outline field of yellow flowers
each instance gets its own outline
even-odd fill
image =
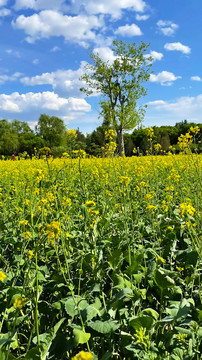
[[[202,230],[201,202],[202,156],[193,154],[185,155],[166,155],[125,158],[60,159],[8,161],[0,161],[0,349],[0,360],[57,360],[78,359],[163,360],[200,360],[202,331],[201,280]]]

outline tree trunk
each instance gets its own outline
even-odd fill
[[[117,132],[118,148],[118,155],[121,156],[125,156],[125,149],[124,145],[123,130],[121,129],[117,129],[116,133]]]

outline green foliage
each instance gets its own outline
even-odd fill
[[[65,144],[65,140],[66,138],[65,136],[66,128],[63,120],[55,116],[51,117],[43,113],[40,117],[36,126],[36,130],[37,134],[45,140],[47,146],[51,148],[54,146],[60,146]]]
[[[201,184],[202,156],[194,154],[188,155],[179,155],[94,159],[38,159],[22,161],[1,161],[0,192],[0,360],[65,360],[75,358],[80,353],[93,359],[152,360],[200,360],[202,328],[201,283],[201,203]]]
[[[151,63],[152,58],[146,59],[144,55],[148,47],[149,46],[142,42],[139,47],[136,43],[131,44],[127,44],[122,41],[113,41],[113,49],[115,58],[112,63],[108,61],[104,62],[98,54],[93,52],[89,55],[94,63],[86,65],[86,72],[80,79],[86,83],[87,87],[80,89],[88,95],[92,94],[94,91],[102,94],[103,98],[100,102],[101,109],[100,113],[109,124],[113,126],[116,131],[119,149],[119,156],[124,152],[123,132],[133,129],[143,119],[145,111],[145,107],[141,105],[138,109],[137,100],[146,95],[146,91],[142,83],[149,80]]]

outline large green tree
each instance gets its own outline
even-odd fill
[[[122,41],[114,41],[113,44],[114,60],[111,62],[102,60],[98,53],[93,52],[90,54],[93,64],[86,64],[85,73],[80,79],[85,82],[87,86],[80,89],[88,95],[92,95],[92,92],[101,93],[102,97],[100,103],[101,109],[100,113],[104,118],[109,120],[110,123],[114,128],[116,132],[118,143],[118,151],[120,155],[124,155],[124,142],[123,135],[125,131],[131,130],[142,121],[145,111],[145,106],[138,106],[137,101],[147,93],[143,83],[149,80],[150,74],[150,69],[152,62],[152,58],[145,57],[145,53],[149,45],[142,42],[139,46],[135,43],[131,44],[127,44]]]
[[[4,119],[0,120],[0,153],[6,155],[12,154],[18,150],[19,141],[18,140],[18,135],[15,130],[16,129],[13,129],[11,124],[7,119]]]
[[[50,148],[59,146],[63,146],[66,140],[65,134],[66,130],[66,128],[63,120],[55,116],[51,117],[45,114],[41,114],[40,117],[36,126],[36,130],[37,134],[38,135],[44,139],[46,143],[46,146],[50,147]]]

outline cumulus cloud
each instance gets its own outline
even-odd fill
[[[157,23],[158,30],[162,33],[167,36],[171,36],[174,35],[174,34],[179,27],[179,26],[171,21],[167,21],[159,20]]]
[[[67,99],[60,97],[54,92],[47,91],[43,92],[35,93],[31,92],[23,94],[19,94],[17,91],[9,95],[4,94],[0,94],[0,110],[15,113],[29,112],[35,110],[43,112],[45,110],[51,110],[60,112],[61,115],[65,115],[69,112],[86,112],[90,111],[91,107],[84,99],[79,99],[71,97]]]
[[[128,37],[137,36],[139,36],[143,34],[140,28],[135,24],[130,25],[126,24],[125,26],[120,26],[115,32],[115,34]]]
[[[190,54],[191,52],[191,48],[188,46],[181,44],[183,43],[177,42],[173,42],[175,43],[166,43],[164,46],[165,49],[171,51],[180,51],[185,54]]]
[[[12,22],[13,27],[17,29],[23,29],[28,36],[26,38],[27,42],[32,43],[39,39],[44,38],[50,38],[51,36],[64,37],[66,41],[70,41],[78,43],[85,46],[87,41],[97,41],[96,33],[95,30],[102,27],[103,23],[102,18],[93,15],[88,17],[84,15],[72,16],[64,15],[56,11],[50,10],[44,10],[38,14],[36,13],[30,16],[19,15],[16,20]]]
[[[5,75],[0,75],[0,85],[1,85],[9,81],[17,81],[19,78],[20,77],[22,76],[22,73],[18,72],[16,72],[11,75],[3,74]]]
[[[161,111],[163,110],[164,112],[171,113],[177,116],[181,119],[185,118],[186,119],[194,119],[198,121],[201,119],[202,103],[202,94],[197,95],[199,96],[193,97],[181,97],[175,101],[169,101],[171,102],[161,100],[151,101],[147,103],[149,111],[153,108],[156,110]]]
[[[162,60],[162,59],[164,55],[162,53],[151,50],[150,53],[145,55],[146,59],[147,58],[151,56],[153,58],[153,62],[157,60],[160,60],[158,61]]]
[[[0,0],[0,7],[7,5],[8,0]]]
[[[150,18],[150,15],[145,15],[147,14],[143,15],[137,14],[136,16],[136,20],[139,21],[145,21]]]
[[[14,7],[16,10],[27,9],[40,10],[47,9],[58,10],[64,7],[65,3],[65,0],[16,0],[15,3]]]
[[[155,75],[156,74],[151,74],[150,77],[150,82],[156,82],[162,84],[160,85],[165,85],[169,86],[173,84],[173,80],[174,81],[182,77],[180,76],[176,76],[172,73],[167,71],[163,71],[159,73]]]
[[[1,8],[3,9],[0,9],[0,17],[2,17],[9,16],[11,13],[10,9],[5,8]]]
[[[24,77],[20,79],[22,83],[27,86],[46,85],[51,85],[54,91],[61,96],[67,97],[70,96],[78,98],[84,97],[84,94],[81,93],[80,89],[84,84],[78,79],[83,75],[86,62],[81,62],[80,68],[76,70],[70,70],[72,69],[64,70],[58,70],[54,72],[49,72],[38,75],[31,77]]]
[[[127,10],[139,12],[143,12],[145,10],[146,6],[146,5],[145,1],[141,0],[109,0],[76,0],[72,5],[74,11],[79,11],[81,7],[82,8],[85,9],[88,14],[108,14],[112,16],[114,18],[120,18],[122,15],[122,11],[127,9]]]
[[[72,1],[72,2],[69,6],[65,0],[16,0],[14,6],[16,10],[25,9],[32,9],[37,11],[44,10],[65,10],[72,11],[72,13],[78,13],[85,10],[85,12],[91,15],[98,14],[110,14],[114,18],[119,18],[122,14],[122,10],[129,9],[130,11],[143,12],[146,7],[145,1],[141,0],[119,0],[118,2],[115,0],[81,0]]]
[[[93,51],[94,54],[98,54],[102,60],[102,61],[106,62],[108,61],[111,65],[113,62],[116,58],[116,57],[113,52],[109,47],[98,47],[100,48],[95,48]]]
[[[193,81],[198,81],[198,82],[202,81],[202,79],[198,76],[192,76],[190,79]]]

